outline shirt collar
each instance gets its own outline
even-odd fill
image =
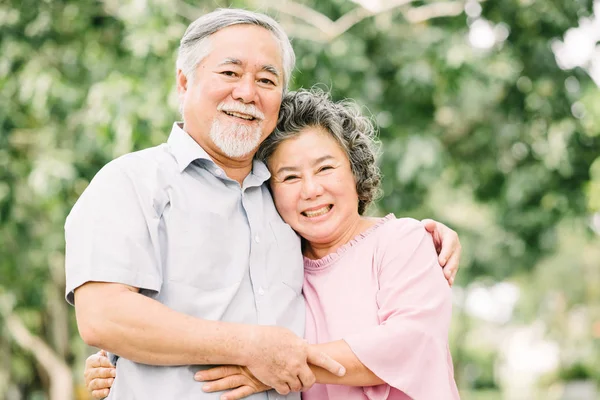
[[[183,130],[179,122],[175,122],[173,126],[167,142],[177,162],[180,172],[182,172],[193,162],[198,159],[205,159],[214,164],[214,162],[202,147],[187,133]]]
[[[193,161],[200,159],[204,159],[214,165],[215,164],[211,157],[206,152],[188,133],[183,130],[181,122],[175,122],[173,126],[167,142],[177,162],[180,172],[183,172]],[[272,176],[265,164],[255,158],[253,161],[253,167],[251,173],[261,183],[266,181]]]

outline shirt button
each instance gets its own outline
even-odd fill
[[[258,292],[259,295],[262,296],[266,293],[265,292],[263,288],[261,287],[259,287]]]
[[[223,170],[217,169],[213,172],[218,176],[222,176],[223,172],[221,171]]]
[[[256,243],[260,243],[260,239],[258,235],[257,234],[254,238],[254,239]]]

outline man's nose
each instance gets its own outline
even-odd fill
[[[236,100],[241,101],[245,103],[250,103],[255,102],[257,93],[256,88],[256,83],[253,77],[249,74],[242,76],[242,77],[235,85],[234,89],[232,93],[232,97]]]

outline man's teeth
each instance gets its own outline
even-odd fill
[[[223,111],[228,115],[240,118],[247,120],[252,120],[256,118],[252,116],[247,114],[243,114],[231,111]]]
[[[331,208],[331,206],[329,205],[316,210],[308,211],[304,211],[303,214],[308,217],[310,218],[313,217],[317,217],[326,214]]]

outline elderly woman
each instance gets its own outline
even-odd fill
[[[363,217],[363,213],[379,192],[380,174],[376,162],[376,143],[372,124],[349,102],[333,103],[325,92],[299,91],[287,95],[281,105],[280,119],[276,130],[261,146],[257,156],[266,162],[272,175],[270,183],[276,207],[282,217],[303,239],[305,275],[303,289],[306,302],[306,340],[330,355],[346,367],[347,373],[343,378],[314,367],[318,383],[302,394],[304,400],[345,399],[413,399],[417,400],[459,399],[447,339],[451,316],[451,293],[439,264],[432,240],[420,222],[407,218],[397,219],[392,213],[381,219]],[[234,389],[222,395],[221,399],[238,399],[270,388],[263,385],[243,367],[225,366],[198,372],[195,379],[206,382],[202,389],[211,392]]]

